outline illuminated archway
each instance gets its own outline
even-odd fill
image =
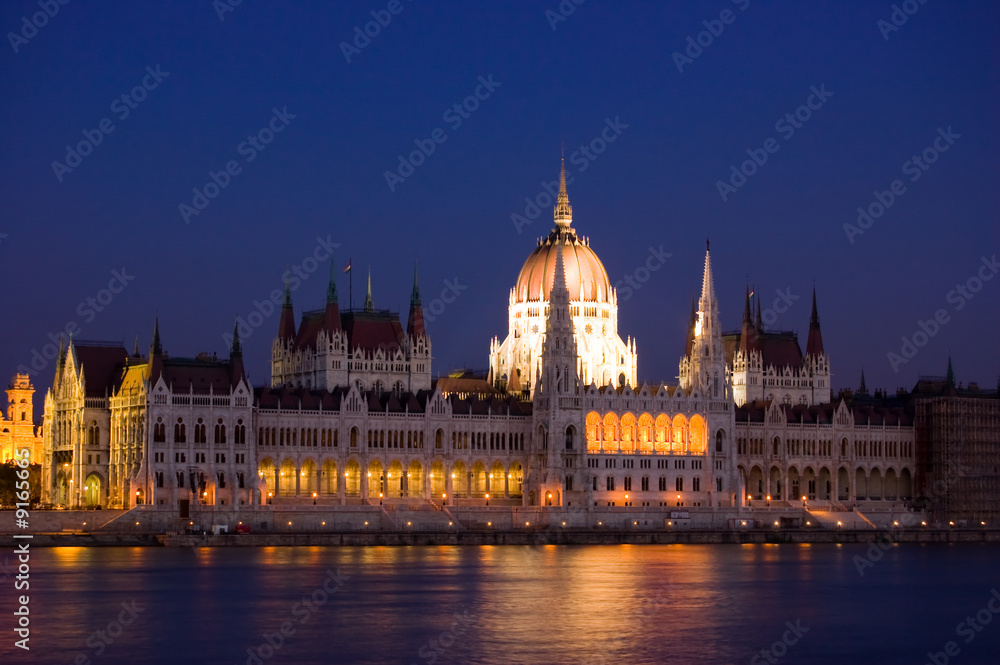
[[[602,449],[606,451],[613,452],[619,450],[618,435],[618,418],[616,414],[608,412],[604,417],[603,422],[604,435],[602,443]]]
[[[308,459],[301,465],[300,476],[300,490],[302,495],[311,497],[314,492],[318,492],[317,478],[316,473],[316,464],[312,459]]]
[[[283,496],[294,496],[296,493],[296,480],[297,472],[295,464],[291,459],[285,459],[282,463],[279,471],[278,490],[278,495]]]
[[[378,499],[380,493],[384,495],[386,491],[384,469],[382,463],[378,460],[374,460],[369,463],[366,473],[368,484],[368,498],[373,499]]]
[[[410,464],[407,469],[406,490],[406,496],[411,497],[424,497],[424,473],[422,464],[418,461],[414,460]]]
[[[478,461],[473,465],[472,474],[472,480],[471,495],[479,497],[484,496],[486,492],[487,471],[485,466],[482,461]]]
[[[669,416],[661,413],[656,417],[655,424],[655,435],[654,448],[656,452],[665,453],[669,452],[672,439],[670,420]]]
[[[644,413],[639,417],[638,424],[638,450],[641,452],[649,452],[653,451],[654,432],[654,422],[650,414]]]
[[[345,495],[355,497],[360,496],[361,478],[361,468],[357,461],[352,459],[347,463],[345,471]]]
[[[442,462],[439,460],[433,463],[431,467],[430,474],[431,493],[433,497],[440,498],[447,492],[446,477],[446,473],[445,468]]]
[[[92,473],[87,476],[85,483],[85,505],[89,507],[101,505],[102,491],[101,493],[102,479],[97,473]]]
[[[461,496],[468,496],[468,486],[469,482],[467,468],[465,464],[461,461],[456,461],[451,470],[451,476],[453,493],[456,497]]]
[[[635,447],[635,433],[636,417],[631,413],[626,413],[621,417],[620,434],[620,449],[624,452],[632,452]]]
[[[386,472],[385,488],[385,496],[396,498],[402,497],[402,487],[403,467],[400,461],[394,459],[390,464]]]
[[[687,424],[687,420],[683,415],[679,414],[674,417],[672,424],[672,429],[673,439],[671,445],[671,451],[675,454],[684,453],[687,449],[687,436],[688,431]]]
[[[601,419],[598,413],[594,412],[589,412],[586,417],[586,443],[588,452],[600,452],[600,431]]]
[[[490,468],[489,479],[489,493],[491,497],[499,497],[503,496],[505,489],[505,473],[503,465],[500,461],[495,461]]]
[[[329,495],[337,494],[339,478],[336,461],[328,459],[323,462],[322,471],[323,481],[322,488],[322,492]]]
[[[266,486],[262,491],[263,497],[261,498],[266,498],[269,493],[273,495],[277,490],[277,471],[275,461],[269,457],[265,457],[260,462],[258,466],[258,476]]]
[[[523,468],[521,462],[514,462],[510,467],[508,473],[508,481],[509,495],[513,497],[518,497],[522,496],[523,490]]]
[[[689,447],[690,452],[694,454],[703,454],[705,451],[705,443],[707,432],[705,421],[702,416],[696,414],[691,417],[689,428],[690,432]]]

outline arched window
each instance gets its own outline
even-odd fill
[[[215,437],[214,439],[216,444],[222,444],[226,443],[226,428],[222,421],[221,417],[215,427]]]
[[[723,453],[723,430],[718,430],[716,437],[716,453]]]
[[[571,425],[566,428],[566,434],[565,445],[567,450],[571,450],[574,449],[574,442],[575,428]]]
[[[587,450],[591,452],[596,452],[600,450],[600,431],[601,417],[595,412],[591,412],[587,414],[585,423],[586,427],[585,433],[587,444]]]
[[[655,436],[654,449],[658,452],[669,452],[672,438],[671,427],[671,422],[668,415],[660,413],[655,420]]]
[[[690,420],[689,429],[690,434],[689,439],[689,452],[696,454],[701,454],[705,453],[706,427],[703,417],[695,413]]]
[[[178,418],[177,424],[175,424],[174,433],[174,441],[178,443],[186,443],[186,427],[183,423],[182,419]]]

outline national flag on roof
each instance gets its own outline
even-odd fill
[[[351,260],[349,259],[348,263],[342,272],[347,273],[351,271]]]

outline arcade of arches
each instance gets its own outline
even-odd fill
[[[511,461],[507,467],[500,461],[477,460],[470,463],[460,460],[449,463],[441,459],[434,460],[428,468],[419,460],[407,462],[397,459],[375,459],[366,463],[353,458],[338,467],[338,461],[327,459],[319,463],[308,457],[298,465],[290,457],[278,462],[273,457],[264,457],[259,464],[258,476],[266,488],[262,490],[268,499],[297,497],[318,500],[322,498],[359,499],[364,500],[414,498],[424,499],[465,498],[520,498],[525,474],[524,465],[518,461]]]
[[[633,413],[626,413],[619,417],[615,412],[608,412],[603,417],[595,411],[586,415],[586,440],[588,452],[619,453],[704,454],[708,429],[702,416],[695,414],[689,420],[679,413],[672,418],[663,412],[655,417],[648,413],[643,413],[637,418]]]

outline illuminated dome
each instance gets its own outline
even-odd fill
[[[554,282],[557,247],[561,244],[564,248],[563,257],[567,287],[572,300],[610,303],[611,285],[604,266],[585,238],[578,237],[573,230],[567,226],[555,229],[547,238],[541,240],[535,250],[530,254],[520,272],[515,290],[515,302],[548,301]],[[544,283],[544,294],[541,288]]]
[[[554,212],[556,227],[547,238],[540,240],[536,249],[530,254],[520,272],[514,294],[514,302],[521,303],[525,302],[548,301],[554,282],[556,257],[559,246],[563,245],[563,257],[567,288],[572,300],[611,303],[611,286],[603,264],[591,248],[587,239],[578,237],[572,227],[572,212],[566,188],[565,167],[563,162],[560,179],[560,189]]]

